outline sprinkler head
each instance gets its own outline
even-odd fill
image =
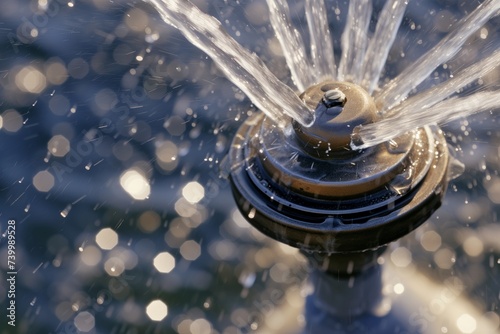
[[[293,127],[296,133],[298,141],[306,152],[314,157],[323,158],[328,158],[342,155],[351,151],[350,148],[351,137],[354,127],[374,122],[379,119],[374,101],[367,92],[360,87],[354,84],[345,82],[327,82],[309,87],[300,97],[309,108],[314,111],[315,117],[314,123],[308,127],[304,127],[293,120]]]
[[[349,144],[353,129],[357,126],[377,121],[378,117],[372,98],[358,86],[348,83],[329,81],[310,87],[301,96],[304,102],[316,111],[316,120],[312,126],[306,128],[293,121],[284,129],[279,128],[261,114],[254,115],[241,126],[233,141],[230,151],[230,161],[232,168],[230,175],[233,193],[239,208],[248,221],[266,235],[307,252],[333,253],[338,252],[359,252],[380,247],[407,234],[421,224],[439,207],[447,185],[448,153],[445,140],[439,128],[426,126],[382,144],[360,151],[350,149]]]

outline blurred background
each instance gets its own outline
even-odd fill
[[[238,212],[231,196],[225,157],[236,129],[255,109],[245,95],[223,76],[213,62],[203,53],[188,43],[180,33],[163,22],[150,5],[139,1],[107,0],[19,0],[0,2],[0,263],[2,283],[7,280],[7,220],[16,220],[16,328],[10,327],[2,315],[0,333],[224,333],[294,333],[304,324],[300,309],[310,288],[307,283],[307,264],[296,250],[273,241],[253,229]],[[460,287],[458,295],[476,308],[479,316],[459,317],[449,328],[441,327],[441,333],[476,333],[476,324],[485,319],[498,328],[500,296],[500,175],[500,145],[499,110],[454,122],[444,127],[452,153],[465,165],[465,172],[450,183],[443,205],[424,226],[392,245],[381,261],[407,275],[421,275],[437,287],[452,278]],[[459,20],[483,1],[411,0],[383,76],[390,79],[444,37]],[[244,46],[256,53],[281,80],[293,86],[281,49],[270,25],[266,0],[195,0],[196,6],[219,19],[230,34]],[[436,84],[500,46],[500,21],[497,16],[475,34],[456,58],[438,69],[421,87]],[[336,52],[340,53],[340,37],[346,18],[348,1],[325,0]],[[479,86],[497,89],[500,85],[500,68],[465,89],[464,94],[474,92]],[[303,0],[288,1],[295,25],[307,32]],[[394,278],[387,280],[386,294],[405,295],[405,281]],[[0,303],[3,315],[8,301],[6,283],[0,285]],[[442,303],[442,309],[430,309],[435,320],[454,304]],[[374,0],[373,27],[385,1]],[[417,322],[417,331],[426,327]]]

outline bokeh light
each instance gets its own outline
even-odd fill
[[[207,320],[203,318],[199,318],[192,321],[189,327],[191,333],[194,334],[211,334],[212,332],[212,327],[211,323]]]
[[[131,169],[124,172],[120,177],[120,184],[125,191],[132,197],[137,200],[144,200],[148,198],[151,190],[150,185],[148,181],[144,176],[144,175],[135,169]]]
[[[41,171],[36,174],[33,178],[33,185],[38,191],[43,192],[48,192],[54,187],[55,183],[55,179],[54,177],[49,171],[45,170],[46,171]]]
[[[390,257],[393,263],[398,267],[404,268],[405,267],[409,266],[412,262],[412,255],[410,251],[405,247],[398,247],[391,252]]]
[[[436,231],[430,230],[432,231],[427,231],[423,233],[420,239],[421,244],[423,248],[427,251],[431,252],[435,252],[437,250],[441,247],[441,237]]]
[[[194,204],[199,202],[204,198],[205,194],[205,190],[203,186],[199,183],[195,181],[187,183],[184,187],[183,186],[182,193],[183,197],[190,203]]]
[[[146,313],[152,321],[162,321],[168,314],[168,308],[166,304],[163,301],[159,300],[154,300],[147,305],[146,309]]]
[[[89,312],[88,311],[84,311],[79,313],[75,316],[74,323],[75,326],[79,331],[84,332],[89,332],[93,330],[95,326],[95,319],[93,315]]]
[[[138,8],[131,8],[125,15],[125,24],[132,30],[138,32],[144,31],[147,26],[148,26],[149,22],[149,18],[147,14],[142,10]]]
[[[51,154],[56,157],[64,157],[70,150],[70,143],[68,139],[61,135],[54,135],[49,141],[47,145],[47,148],[50,153]]]
[[[488,195],[488,196],[492,202],[496,204],[500,204],[500,177],[496,177],[486,184]]]
[[[19,71],[16,75],[15,80],[17,86],[21,91],[34,94],[38,94],[42,92],[47,86],[47,80],[44,74],[38,69],[32,66],[26,66]]]
[[[90,245],[82,249],[80,256],[82,262],[89,266],[95,266],[100,263],[100,262],[102,258],[102,254],[100,250],[96,247],[92,245]]]
[[[177,167],[179,163],[178,158],[179,151],[177,145],[172,142],[172,141],[167,140],[163,141],[157,141],[155,144],[156,149],[155,152],[157,159],[157,163],[163,170],[168,172],[172,171]]]
[[[402,283],[399,283],[395,284],[393,289],[394,291],[394,293],[398,294],[398,295],[403,293],[405,290],[405,288],[403,284]]]
[[[66,81],[68,77],[68,73],[66,67],[63,62],[59,59],[51,59],[45,63],[45,74],[47,79],[51,84],[56,85],[61,85]]]
[[[166,252],[161,252],[154,258],[153,263],[154,266],[159,272],[164,273],[170,273],[175,267],[176,261],[175,259],[170,253]]]
[[[463,333],[469,334],[470,333],[474,333],[476,330],[477,326],[477,322],[475,318],[468,314],[463,314],[457,318],[456,324],[459,330]]]
[[[470,256],[472,257],[476,257],[480,256],[483,252],[484,250],[484,246],[482,241],[476,236],[473,235],[466,238],[463,244],[464,251]]]
[[[97,92],[94,98],[93,111],[99,116],[103,116],[113,108],[118,102],[118,98],[115,92],[108,88],[104,88]]]
[[[0,115],[0,129],[3,129],[8,132],[16,132],[22,128],[23,124],[23,118],[20,113],[16,110],[12,109],[9,109],[5,111]]]
[[[124,272],[125,268],[124,262],[120,258],[116,257],[110,257],[109,259],[105,261],[104,266],[104,268],[106,272],[109,276],[115,276],[115,277],[119,276]]]
[[[455,252],[451,249],[447,247],[444,247],[440,249],[434,254],[434,260],[437,265],[442,269],[451,269],[453,266],[455,262]]]
[[[49,107],[53,114],[61,116],[66,115],[70,112],[70,101],[64,95],[56,94],[55,95],[51,97],[49,103]]]
[[[149,210],[144,212],[139,216],[138,221],[138,225],[141,230],[146,233],[151,233],[157,230],[160,226],[161,222],[161,218],[158,213],[157,213],[153,211]]]
[[[165,122],[163,126],[172,136],[181,136],[184,132],[186,128],[186,121],[180,117],[178,116],[173,116],[168,119]]]
[[[68,71],[70,76],[76,79],[82,79],[88,75],[89,71],[89,67],[90,69],[88,62],[83,59],[84,58],[76,57],[78,58],[74,58],[69,62],[68,67]]]
[[[192,261],[196,260],[201,254],[201,247],[196,241],[192,240],[187,240],[182,244],[180,248],[180,252],[183,258],[187,260]]]
[[[95,238],[95,240],[97,244],[101,249],[106,250],[110,250],[114,248],[118,243],[118,235],[113,229],[109,228],[102,228],[97,234]]]

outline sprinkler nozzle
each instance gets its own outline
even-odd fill
[[[315,157],[329,159],[343,154],[350,150],[351,135],[355,127],[375,122],[378,118],[376,107],[374,101],[365,90],[355,84],[343,82],[326,82],[309,87],[300,97],[309,108],[314,110],[315,120],[311,126],[305,127],[297,122],[293,121],[293,127],[301,145],[306,152]]]

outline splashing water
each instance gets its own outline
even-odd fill
[[[283,51],[286,61],[291,73],[293,81],[299,91],[303,91],[308,87],[315,83],[328,79],[335,78],[337,71],[334,58],[333,46],[328,25],[328,21],[323,0],[306,0],[306,16],[311,40],[310,51],[311,60],[307,55],[306,48],[299,30],[293,26],[289,13],[288,5],[285,1],[271,0],[267,0],[270,11],[270,21]]]
[[[238,44],[222,27],[220,22],[213,17],[202,12],[188,0],[146,0],[153,4],[165,21],[180,30],[190,42],[208,54],[231,81],[243,91],[259,109],[263,111],[280,126],[284,126],[289,123],[287,115],[293,118],[302,124],[307,125],[313,121],[312,113],[291,89],[280,81],[262,62],[256,55],[251,53]]]
[[[372,0],[350,0],[347,21],[341,37],[342,54],[336,67],[325,5],[322,0],[306,0],[305,10],[311,42],[309,55],[300,31],[292,24],[287,1],[267,0],[271,23],[281,46],[294,83],[299,91],[325,79],[353,82],[362,86],[374,97],[382,119],[376,123],[358,127],[352,148],[362,149],[387,141],[396,136],[428,124],[443,123],[478,112],[490,110],[500,107],[500,94],[496,91],[476,93],[465,97],[454,96],[458,90],[486,75],[500,64],[500,52],[496,52],[474,65],[461,71],[447,81],[436,86],[407,98],[410,93],[440,65],[454,58],[468,39],[493,17],[500,14],[500,0],[486,0],[467,16],[460,20],[448,35],[410,66],[382,87],[378,87],[389,52],[395,39],[409,0],[388,0],[380,13],[373,37],[369,37],[369,26],[373,9]],[[219,21],[203,13],[187,0],[144,0],[153,4],[167,22],[179,29],[192,43],[210,55],[231,81],[244,91],[254,104],[282,127],[287,123],[284,113],[303,124],[311,124],[313,116],[292,91],[275,77],[256,56],[244,49],[223,30]]]
[[[414,63],[414,66],[410,66],[385,86],[381,90],[376,99],[376,103],[384,106],[381,111],[383,113],[390,109],[406,98],[410,91],[424,80],[440,65],[453,58],[460,50],[469,37],[477,31],[492,17],[499,14],[500,8],[500,2],[497,0],[487,0],[470,14],[459,22],[455,28],[446,37]]]
[[[387,141],[396,136],[421,126],[435,123],[442,124],[479,112],[500,108],[500,93],[495,91],[482,94],[478,93],[469,97],[446,99],[462,88],[489,73],[500,65],[500,52],[496,51],[481,61],[461,71],[452,78],[437,86],[415,95],[408,99],[404,100],[410,92],[431,74],[438,66],[451,59],[457,54],[471,35],[476,32],[491,18],[500,14],[500,2],[493,0],[487,0],[474,11],[459,22],[455,28],[439,43],[415,62],[415,66],[410,66],[385,86],[377,96],[376,101],[381,108],[383,119],[376,123],[361,127],[356,137],[361,144],[355,143],[351,145],[357,149],[366,148]]]
[[[454,97],[438,103],[431,108],[425,111],[419,111],[412,113],[406,113],[402,116],[385,119],[379,122],[374,126],[369,128],[364,132],[363,145],[360,145],[361,148],[368,147],[384,141],[380,138],[393,138],[404,133],[415,129],[414,124],[431,124],[435,123],[442,124],[455,120],[474,113],[486,111],[498,108],[500,95],[496,92],[480,92],[467,97]],[[402,126],[393,126],[396,122]]]
[[[363,144],[356,148],[363,148],[375,145],[385,141],[389,138],[393,138],[406,132],[410,131],[423,124],[430,124],[434,123],[443,124],[471,114],[491,110],[500,107],[500,92],[482,92],[466,97],[455,97],[446,99],[460,89],[489,73],[500,65],[500,51],[496,51],[492,55],[462,71],[449,80],[425,91],[411,97],[389,111],[384,119],[376,123],[361,127]]]

